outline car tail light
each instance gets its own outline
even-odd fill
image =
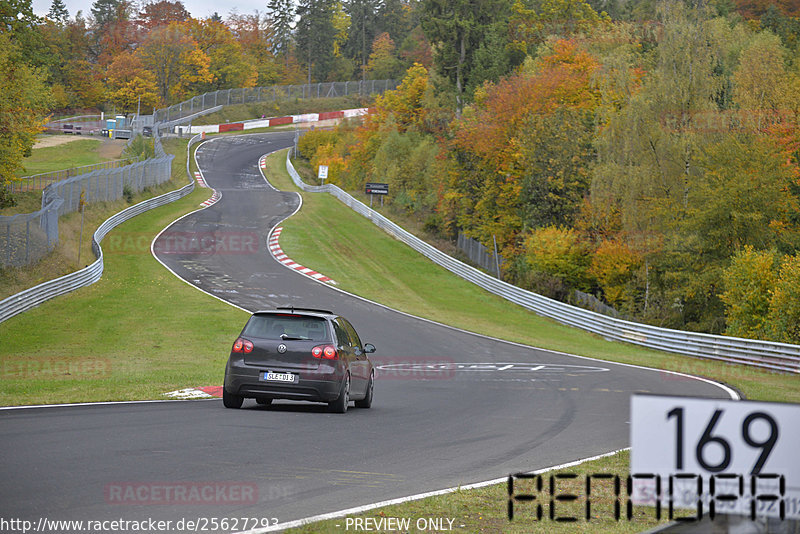
[[[312,354],[315,358],[328,359],[338,359],[338,353],[335,347],[331,345],[322,345],[316,346],[312,349]]]
[[[248,353],[252,352],[253,348],[253,343],[243,338],[238,338],[235,342],[233,346],[232,351],[236,353]]]

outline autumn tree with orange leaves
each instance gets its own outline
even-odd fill
[[[188,30],[184,25],[177,23],[172,23],[167,26],[158,28],[148,34],[137,52],[140,56],[144,65],[148,67],[155,76],[160,97],[163,102],[169,102],[188,94],[194,84],[210,83],[213,79],[213,75],[209,69],[210,61],[209,57],[200,49]]]
[[[141,57],[136,53],[127,52],[117,56],[114,61],[109,67],[107,74],[108,97],[120,112],[146,112],[157,106],[161,101],[159,95],[156,77],[152,72],[146,69]]]
[[[450,187],[459,194],[455,213],[447,214],[472,235],[489,245],[495,238],[508,256],[520,251],[522,235],[528,229],[547,225],[571,223],[584,195],[588,192],[592,157],[591,142],[594,127],[592,116],[599,103],[599,92],[593,77],[599,66],[597,60],[571,40],[554,41],[551,49],[522,72],[509,77],[496,85],[487,85],[477,93],[474,113],[465,116],[457,131],[453,146],[458,172],[451,178]]]

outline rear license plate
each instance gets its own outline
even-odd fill
[[[295,375],[292,373],[284,373],[268,372],[264,372],[262,376],[262,380],[269,381],[286,382],[293,383],[295,380]]]

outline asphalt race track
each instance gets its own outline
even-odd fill
[[[350,409],[346,415],[327,414],[323,405],[281,402],[265,409],[248,400],[242,410],[226,410],[218,400],[19,409],[0,412],[3,457],[0,499],[3,517],[94,520],[195,519],[204,517],[277,518],[281,522],[416,493],[482,481],[588,457],[628,446],[629,395],[638,392],[729,398],[724,389],[708,383],[654,371],[548,352],[481,337],[404,315],[342,293],[280,265],[268,253],[265,241],[270,229],[297,209],[298,195],[274,191],[259,175],[258,157],[292,144],[293,132],[213,139],[199,147],[197,158],[208,184],[223,193],[219,203],[175,222],[159,239],[191,232],[222,232],[234,236],[257,236],[257,248],[217,254],[167,253],[159,256],[176,274],[202,289],[249,310],[266,309],[285,304],[333,309],[352,320],[363,340],[377,345],[376,365],[387,365],[375,385],[375,401],[371,410]],[[152,487],[194,484],[228,488],[200,504],[153,497]],[[149,486],[154,502],[120,502],[113,492]]]

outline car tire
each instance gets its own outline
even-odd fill
[[[346,414],[349,402],[350,380],[349,374],[346,374],[342,389],[338,398],[332,402],[328,403],[329,412]]]
[[[268,406],[272,404],[273,399],[269,398],[256,398],[257,405],[258,404],[264,406]]]
[[[357,408],[363,408],[367,409],[371,407],[373,398],[374,388],[374,370],[371,375],[367,384],[367,390],[364,399],[355,401],[354,403]]]
[[[237,395],[232,394],[228,392],[224,387],[223,390],[223,404],[226,408],[235,409],[241,408],[244,400],[244,397]]]

